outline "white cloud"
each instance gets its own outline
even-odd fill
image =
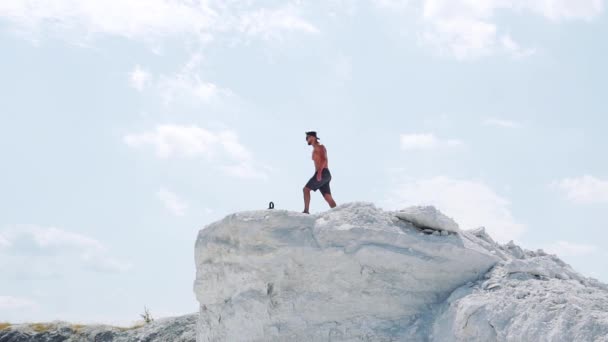
[[[51,1],[29,0],[5,0],[0,3],[0,17],[4,17],[18,25],[23,29],[35,29],[41,31],[49,27],[58,30],[78,32],[82,35],[102,33],[130,38],[151,38],[182,33],[196,34],[202,30],[208,29],[214,22],[216,14],[205,2],[189,2],[174,0],[107,0],[103,1],[89,0],[57,0]]]
[[[492,53],[496,39],[496,25],[479,20],[464,18],[447,18],[445,19],[431,19],[432,24],[422,35],[424,41],[439,50],[452,55],[461,60],[472,59],[489,55]]]
[[[546,252],[558,255],[560,257],[586,256],[594,253],[598,251],[597,247],[593,245],[584,244],[580,244],[566,241],[557,241],[543,248]]]
[[[598,16],[603,10],[603,0],[546,0],[524,1],[517,2],[523,7],[527,7],[531,10],[543,16],[552,20],[572,20],[577,19],[590,20]]]
[[[53,227],[45,227],[33,225],[20,225],[8,227],[1,232],[6,245],[0,251],[0,269],[5,271],[10,270],[38,275],[56,275],[73,266],[95,271],[108,272],[124,272],[130,269],[131,265],[127,262],[121,261],[109,256],[107,248],[99,241],[84,235]]]
[[[218,152],[218,148],[220,145],[220,139],[217,133],[205,129],[194,125],[189,126],[173,125],[158,125],[154,131],[135,134],[129,134],[125,136],[124,140],[127,145],[136,148],[149,145],[154,148],[158,157],[163,159],[176,156],[190,158],[202,156],[209,158],[214,157]]]
[[[244,161],[248,161],[252,159],[252,156],[248,149],[246,148],[239,142],[237,134],[232,131],[223,131],[218,133],[220,143],[229,156],[236,160]]]
[[[183,199],[179,198],[176,194],[162,187],[157,193],[157,198],[162,202],[166,209],[168,209],[173,215],[178,216],[184,216],[186,211],[189,207],[187,203]]]
[[[201,53],[194,53],[180,71],[170,74],[159,75],[154,77],[148,72],[137,66],[130,74],[130,82],[132,87],[142,92],[146,88],[157,92],[166,106],[178,101],[184,103],[209,103],[222,97],[233,96],[232,92],[228,89],[222,88],[211,82],[205,81],[198,75],[198,71],[202,58]]]
[[[129,134],[124,137],[124,142],[131,147],[136,148],[151,146],[159,158],[164,159],[175,157],[194,158],[202,157],[209,161],[220,162],[220,167],[229,171],[232,175],[242,178],[255,178],[266,179],[266,173],[259,168],[255,162],[252,154],[245,146],[240,143],[238,136],[235,132],[228,130],[215,132],[193,125],[187,126],[166,124],[168,125],[157,125],[156,130],[137,134]]]
[[[521,127],[521,123],[515,121],[496,118],[488,118],[484,120],[483,124],[487,126],[495,126],[505,128],[517,128]]]
[[[250,37],[265,39],[282,38],[282,32],[318,33],[318,29],[313,25],[298,15],[297,7],[293,4],[280,3],[276,7],[251,9],[249,3],[206,0],[185,1],[181,0],[58,0],[51,1],[30,0],[5,0],[0,2],[0,16],[13,23],[18,30],[39,35],[43,32],[56,32],[72,39],[86,40],[95,35],[102,34],[141,40],[149,42],[170,36],[181,35],[190,36],[201,42],[210,42],[217,33],[240,33]]]
[[[400,143],[401,149],[406,150],[424,150],[440,148],[445,147],[455,147],[464,146],[464,143],[462,141],[455,139],[449,139],[445,140],[437,138],[434,134],[428,133],[417,133],[413,134],[400,134]]]
[[[129,80],[132,87],[141,92],[146,86],[150,81],[151,77],[149,73],[138,65],[129,73]]]
[[[41,35],[49,31],[61,33],[74,39],[86,40],[98,34],[103,34],[147,41],[154,41],[168,36],[183,35],[193,37],[195,41],[206,43],[226,34],[231,42],[246,39],[281,40],[289,33],[319,34],[319,28],[302,16],[300,8],[305,6],[300,1],[278,2],[261,4],[252,2],[201,0],[190,1],[176,0],[57,0],[51,1],[29,0],[5,0],[0,3],[0,15],[21,30]],[[603,0],[486,0],[482,1],[462,0],[371,0],[376,6],[390,12],[405,13],[414,13],[420,17],[422,40],[461,60],[470,60],[502,52],[517,58],[534,54],[534,49],[524,48],[502,28],[496,18],[498,13],[506,11],[517,14],[532,13],[553,21],[576,20],[593,20],[604,10]],[[318,4],[313,10],[326,11],[325,4]],[[353,2],[345,1],[343,7],[353,8]]]
[[[519,43],[515,42],[510,35],[503,35],[501,41],[501,45],[505,52],[506,52],[510,55],[515,58],[524,58],[532,55],[536,53],[536,50],[532,48],[525,48],[521,47]]]
[[[561,180],[555,181],[551,184],[552,187],[562,191],[566,196],[569,199],[574,202],[586,204],[593,203],[608,203],[608,181],[604,180],[588,175],[583,175],[585,176],[574,178],[566,178]]]
[[[12,244],[22,239],[24,240],[20,242],[32,242],[31,246],[41,250],[76,250],[99,251],[105,249],[99,241],[80,234],[73,233],[68,231],[53,227],[23,226],[18,226],[4,232],[4,234]]]
[[[249,36],[260,37],[266,40],[278,40],[282,39],[282,32],[297,31],[312,34],[316,34],[320,32],[318,28],[303,19],[297,15],[295,8],[290,6],[274,9],[261,9],[252,11],[241,16],[237,26],[238,31]]]
[[[38,309],[38,304],[34,301],[30,299],[21,297],[8,296],[4,296],[0,295],[0,311],[4,310],[8,311],[19,310],[27,310]]]
[[[396,180],[392,190],[385,202],[387,206],[393,209],[398,209],[414,205],[433,205],[449,216],[453,217],[463,229],[470,229],[482,226],[486,227],[489,233],[497,240],[503,242],[516,239],[522,235],[525,230],[525,226],[514,219],[510,209],[510,202],[496,193],[487,185],[481,181],[467,180],[458,180],[441,176],[432,178],[416,180],[411,179],[401,180]]]
[[[387,9],[393,11],[402,11],[406,9],[411,6],[411,1],[409,0],[371,0],[372,3],[379,8]]]
[[[213,83],[203,81],[197,74],[190,74],[178,73],[170,76],[161,76],[161,77],[158,83],[158,89],[165,104],[169,104],[173,102],[177,99],[194,100],[200,101],[206,103],[216,98],[222,94],[226,95],[232,93],[226,89],[222,89]]]
[[[410,8],[414,11],[419,13],[421,21],[421,40],[447,55],[453,56],[460,60],[472,60],[499,53],[503,53],[516,58],[522,58],[533,54],[536,50],[522,47],[510,34],[500,27],[496,16],[498,12],[509,11],[516,14],[531,13],[536,14],[553,21],[570,20],[590,20],[598,16],[603,10],[603,0],[486,0],[482,1],[462,0],[420,0],[416,1],[398,0],[373,0],[377,6],[395,12],[395,9]]]

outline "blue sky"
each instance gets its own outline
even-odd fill
[[[316,129],[327,148],[336,202],[367,201],[389,210],[417,204],[434,204],[466,229],[484,226],[500,242],[513,240],[529,249],[543,248],[562,257],[582,273],[608,282],[608,236],[603,218],[608,206],[608,176],[605,91],[608,25],[604,0],[472,0],[271,1],[85,0],[10,0],[0,3],[0,154],[2,158],[0,184],[0,321],[42,321],[58,319],[80,322],[133,323],[146,305],[156,317],[195,312],[193,246],[198,229],[234,211],[262,209],[272,200],[278,208],[302,211],[302,188],[314,170],[303,132]],[[312,212],[328,209],[319,193],[312,194]]]

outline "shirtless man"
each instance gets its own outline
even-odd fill
[[[335,208],[336,204],[331,195],[330,185],[331,175],[328,166],[327,151],[324,145],[320,144],[316,132],[312,131],[310,132],[306,132],[306,140],[308,144],[313,146],[312,158],[315,165],[315,173],[305,186],[303,189],[304,197],[304,203],[305,205],[303,213],[309,214],[310,194],[311,190],[316,191],[320,188],[321,193],[331,208]]]

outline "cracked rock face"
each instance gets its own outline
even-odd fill
[[[468,282],[475,281],[498,261],[498,257],[483,247],[475,237],[463,234],[425,235],[412,225],[396,217],[395,213],[383,211],[367,203],[351,203],[318,215],[310,215],[278,210],[246,212],[231,215],[202,229],[199,233],[195,248],[196,276],[194,290],[200,305],[200,315],[197,325],[197,341],[360,341],[427,340],[431,314],[455,289]]]
[[[498,246],[498,251],[502,250],[503,260],[480,280],[462,287],[453,292],[438,311],[429,340],[434,341],[595,341],[608,341],[608,286],[593,279],[583,277],[554,255],[548,255],[541,251],[536,252],[524,251],[510,243],[503,246]]]

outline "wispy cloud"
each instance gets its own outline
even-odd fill
[[[554,188],[559,190],[570,200],[577,203],[589,204],[592,203],[608,203],[608,180],[603,180],[590,175],[583,175],[585,176],[570,178],[566,178],[552,182],[551,185]]]
[[[371,0],[371,3],[375,5],[376,7],[393,11],[402,11],[406,9],[414,7],[410,0]]]
[[[237,29],[248,36],[259,37],[266,40],[278,40],[283,39],[283,32],[297,31],[312,34],[316,34],[320,33],[318,28],[298,15],[296,10],[292,5],[279,8],[271,9],[261,9],[242,14],[238,22]]]
[[[131,86],[137,90],[141,92],[146,86],[150,81],[151,77],[149,73],[138,65],[129,73],[129,81]]]
[[[518,128],[522,126],[522,124],[518,122],[515,121],[496,118],[488,118],[483,121],[483,125],[489,126],[493,126],[505,128]]]
[[[187,63],[177,72],[168,74],[154,75],[144,69],[138,65],[129,73],[129,82],[133,88],[141,92],[146,88],[160,97],[165,105],[170,105],[176,102],[185,103],[204,104],[232,96],[234,95],[229,89],[223,88],[211,82],[202,79],[199,73],[199,69],[202,58],[201,54],[198,52],[191,55]]]
[[[116,272],[124,272],[132,268],[130,263],[111,257],[106,246],[99,241],[88,236],[54,227],[47,227],[32,225],[18,225],[5,228],[0,233],[4,242],[0,249],[0,254],[2,261],[0,261],[0,268],[7,272],[14,271],[30,273],[36,275],[53,275],[60,274],[65,270],[69,270],[71,266],[94,271],[115,273]],[[29,265],[24,269],[20,269],[23,265]]]
[[[217,1],[145,0],[58,0],[50,1],[28,0],[5,0],[0,3],[0,15],[21,31],[37,35],[43,32],[54,32],[70,39],[85,40],[98,35],[112,35],[149,42],[171,36],[184,35],[191,37],[200,42],[212,41],[214,36],[224,33],[239,33],[245,36],[267,40],[283,38],[286,32],[319,33],[318,28],[300,16],[296,2],[267,7],[253,9],[245,3]]]
[[[252,153],[245,146],[240,143],[238,135],[234,131],[227,130],[215,132],[195,125],[186,126],[166,124],[168,125],[158,125],[155,130],[141,133],[129,134],[124,137],[124,142],[129,146],[135,148],[152,147],[159,158],[164,159],[179,157],[188,158],[203,158],[210,161],[219,163],[221,167],[231,171],[232,175],[242,178],[263,179],[267,178],[264,168],[258,165],[254,160]]]
[[[575,20],[579,19],[586,20],[591,20],[597,17],[604,9],[604,0],[579,0],[575,1],[563,0],[541,0],[527,1],[522,4],[520,4],[512,0],[515,3],[547,18],[555,21],[566,20]]]
[[[228,95],[232,94],[229,90],[218,87],[216,84],[202,80],[199,76],[195,74],[177,73],[177,74],[166,76],[161,76],[157,84],[159,91],[164,103],[168,105],[180,99],[189,102],[193,100],[199,102],[208,103],[218,98],[223,95]]]
[[[506,54],[516,58],[526,57],[535,53],[535,49],[522,47],[506,30],[500,27],[495,15],[500,11],[510,11],[516,14],[527,12],[536,14],[553,21],[574,20],[590,20],[598,16],[603,10],[603,0],[583,0],[579,1],[557,0],[532,0],[528,1],[512,0],[496,0],[480,1],[458,0],[437,0],[401,1],[397,0],[385,1],[375,0],[374,3],[379,7],[393,11],[397,8],[407,8],[411,11],[397,11],[401,13],[419,14],[421,21],[420,36],[423,42],[435,48],[446,55],[452,56],[460,60],[474,60],[479,58],[496,54]]]
[[[457,139],[441,139],[437,137],[431,133],[416,133],[412,134],[400,134],[400,143],[401,149],[406,150],[425,150],[449,147],[457,147],[464,146],[463,142]]]
[[[507,34],[502,36],[500,43],[500,45],[505,52],[514,58],[517,59],[528,57],[533,55],[536,53],[536,49],[532,48],[525,48],[515,41],[513,39],[510,35]]]
[[[213,158],[219,153],[229,153],[222,149],[225,144],[231,145],[239,143],[233,140],[237,139],[235,134],[229,131],[216,132],[194,125],[187,126],[167,124],[165,125],[158,125],[154,130],[141,133],[128,134],[124,138],[125,143],[131,147],[138,148],[146,146],[151,146],[155,151],[158,157],[164,159],[172,157],[184,157],[191,158],[203,156],[207,158]]]
[[[78,32],[83,36],[94,34],[107,34],[121,36],[129,38],[143,38],[147,39],[182,33],[196,33],[213,26],[217,13],[204,2],[188,2],[172,0],[131,0],[127,1],[117,0],[98,1],[94,0],[62,0],[48,1],[26,0],[5,0],[0,3],[0,15],[24,29],[42,31],[46,29],[58,30],[71,34]]]
[[[166,209],[170,211],[173,215],[178,216],[184,216],[187,209],[188,209],[189,205],[175,193],[164,188],[161,188],[156,194],[158,199],[162,202]]]
[[[474,180],[460,180],[442,176],[432,178],[422,179],[397,179],[393,181],[392,189],[385,202],[388,207],[398,209],[413,205],[434,205],[447,215],[453,217],[463,229],[470,229],[485,226],[492,236],[499,241],[505,242],[519,238],[525,230],[525,225],[517,221],[511,212],[509,200],[501,196],[483,182]]]

